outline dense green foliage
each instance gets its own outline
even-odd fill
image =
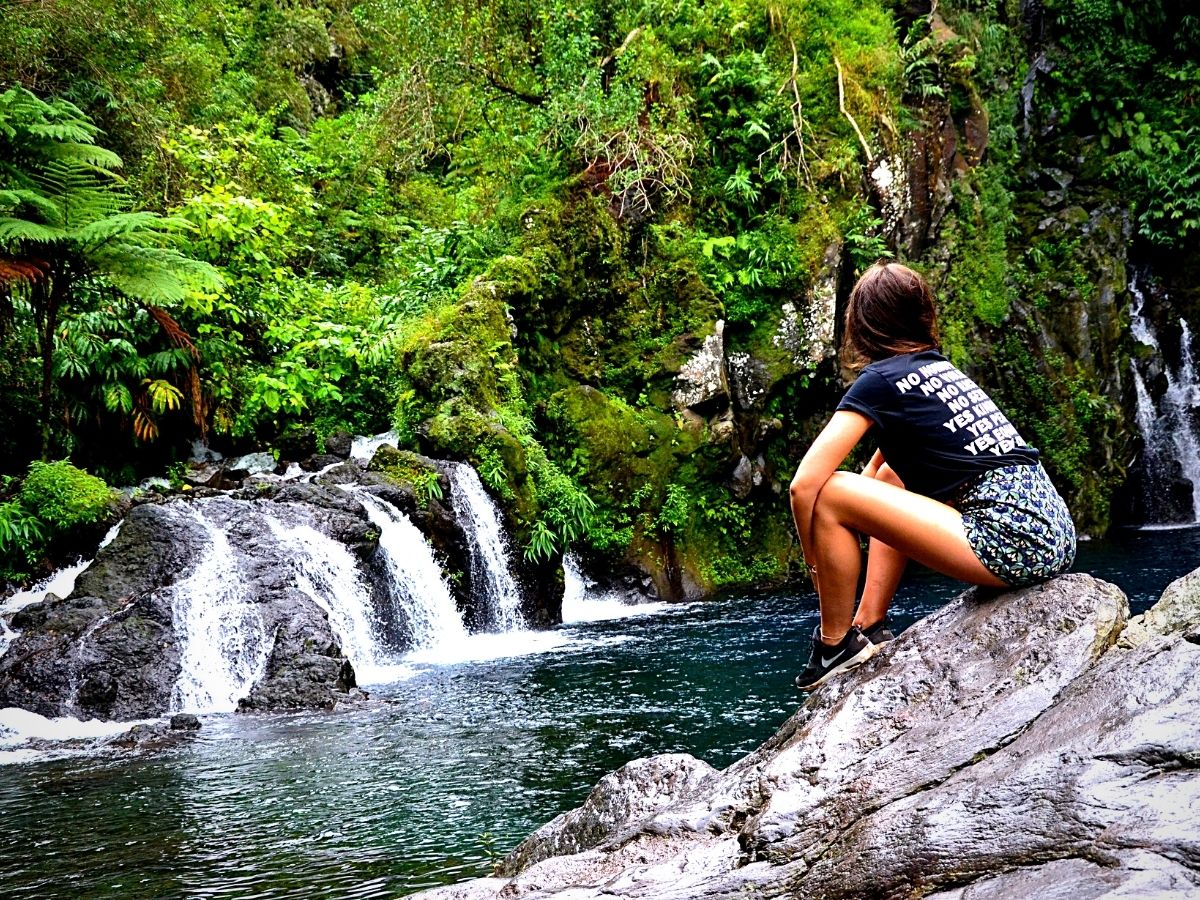
[[[1044,211],[1036,171],[1065,170],[1093,207],[1128,199],[1140,240],[1175,253],[1195,247],[1200,230],[1197,19],[1179,2],[1052,0],[1038,20],[1024,20],[1016,0],[964,0],[921,15],[918,6],[844,0],[462,3],[457,0],[309,0],[281,5],[219,0],[50,0],[11,7],[0,21],[0,471],[21,472],[33,457],[70,455],[112,481],[127,482],[179,460],[197,437],[230,451],[279,444],[302,432],[397,430],[408,449],[471,460],[513,514],[526,556],[541,561],[571,546],[603,558],[637,560],[704,589],[780,579],[797,560],[780,487],[840,388],[834,363],[786,340],[787,319],[825,287],[844,296],[854,272],[882,256],[903,256],[929,273],[940,289],[947,352],[994,384],[1069,488],[1080,521],[1102,528],[1121,463],[1105,457],[1120,419],[1093,364],[1044,351],[1033,336],[1074,316],[1109,286],[1087,213]],[[869,174],[947,129],[959,136],[930,241],[903,238]],[[748,360],[759,391],[698,414],[671,402],[677,374],[721,320],[727,357]],[[34,545],[41,525],[11,501],[0,514],[0,536]],[[731,490],[734,469],[753,464],[756,481]],[[417,471],[420,491],[433,498],[437,480]]]
[[[17,577],[41,558],[53,540],[70,537],[78,528],[110,520],[116,508],[117,496],[102,480],[62,460],[53,462],[33,461],[16,494],[0,504],[0,576]]]

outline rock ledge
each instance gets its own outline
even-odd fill
[[[558,897],[730,898],[747,896],[808,898],[929,896],[946,898],[1145,896],[1200,891],[1200,646],[1194,642],[1200,619],[1200,576],[1169,593],[1170,615],[1149,614],[1136,646],[1117,645],[1128,620],[1128,603],[1117,587],[1076,573],[1032,588],[999,594],[973,589],[903,634],[865,666],[818,692],[762,747],[721,773],[681,755],[639,761],[604,779],[581,809],[566,814],[528,838],[497,870],[506,875],[428,891],[422,897],[461,900]],[[679,773],[672,790],[663,791],[664,773]]]

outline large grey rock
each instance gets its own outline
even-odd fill
[[[725,364],[724,321],[718,320],[715,325],[713,334],[707,337],[698,351],[684,363],[676,379],[672,397],[673,404],[679,409],[701,409],[727,404],[729,397],[729,385]]]
[[[1001,594],[972,590],[903,634],[866,665],[817,692],[763,747],[648,819],[631,823],[589,850],[534,862],[508,880],[486,879],[428,893],[436,898],[562,897],[729,898],[747,896],[804,898],[937,896],[983,898],[1138,896],[1200,888],[1200,647],[1177,634],[1155,636],[1131,652],[1113,647],[1129,613],[1125,597],[1112,585],[1077,573],[1040,586]]]
[[[580,808],[564,813],[525,839],[497,868],[498,873],[513,875],[544,859],[576,853],[587,850],[688,795],[700,783],[716,771],[711,766],[687,754],[666,754],[647,759],[635,760],[601,779]]]
[[[233,480],[239,480],[250,476],[273,472],[276,468],[278,463],[274,456],[268,452],[257,452],[242,456],[227,463],[225,467],[226,475]]]
[[[1158,635],[1180,634],[1190,638],[1200,637],[1200,568],[1170,583],[1158,602],[1143,614],[1133,618],[1121,638],[1122,647],[1136,647]]]
[[[69,598],[51,597],[20,612],[11,623],[20,633],[0,659],[0,706],[17,706],[48,716],[68,715],[123,720],[160,716],[171,709],[184,660],[186,610],[210,593],[229,607],[226,616],[244,615],[242,641],[263,653],[266,667],[241,705],[255,710],[327,707],[347,697],[355,678],[326,614],[312,597],[297,588],[297,550],[280,535],[291,528],[301,535],[317,532],[354,547],[367,544],[371,525],[360,505],[338,489],[299,484],[278,492],[292,502],[239,501],[227,497],[135,507],[125,520],[116,538],[79,577]],[[223,535],[220,548],[213,541],[216,533]]]

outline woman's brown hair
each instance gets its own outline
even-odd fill
[[[937,320],[932,291],[923,276],[899,263],[879,262],[868,268],[856,283],[851,293],[846,313],[843,349],[843,363],[852,370],[861,368],[871,362],[906,353],[935,348],[940,344]]]

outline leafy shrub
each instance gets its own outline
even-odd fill
[[[100,479],[63,460],[49,463],[38,461],[33,462],[18,496],[21,505],[29,516],[35,516],[55,531],[61,531],[81,525],[93,524],[108,515],[115,500],[114,492]]]
[[[14,500],[0,505],[0,558],[22,556],[26,562],[33,563],[45,537],[43,524],[25,509],[19,502]],[[15,574],[19,566],[0,565],[7,574]]]

